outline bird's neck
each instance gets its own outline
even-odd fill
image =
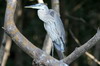
[[[45,24],[45,22],[47,19],[46,18],[49,13],[49,11],[45,10],[38,10],[38,16]]]

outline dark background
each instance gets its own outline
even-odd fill
[[[69,31],[69,29],[71,29],[73,33],[80,42],[82,44],[83,44],[91,38],[96,32],[100,25],[100,0],[60,0],[60,12],[62,21],[63,21],[67,36],[66,38],[67,42],[67,50],[66,55],[69,55],[76,47],[80,47],[79,46],[74,40],[72,37],[72,36]],[[27,5],[35,4],[38,2],[35,0],[19,0],[21,4],[19,7],[16,7],[22,11],[22,14],[19,16],[17,15],[18,18],[16,19],[15,17],[16,24],[19,29],[24,36],[38,47],[41,48],[42,48],[44,39],[45,39],[46,31],[44,30],[43,23],[38,17],[37,14],[37,10],[29,9],[25,9],[24,6]],[[8,57],[7,65],[5,66],[32,66],[32,58],[31,58],[25,53],[13,42],[12,41],[12,45],[9,58]],[[100,66],[92,60],[87,56],[84,54],[72,63],[71,64],[70,66]],[[4,0],[0,0],[0,42],[1,42],[3,33],[3,29],[1,27],[3,27],[4,22],[4,18],[6,6],[6,1]],[[92,48],[87,52],[89,52],[93,55],[99,60],[100,60],[100,44],[98,43],[97,45]],[[44,0],[46,4],[47,4],[50,9],[51,7],[51,1],[49,0]],[[55,55],[57,58],[56,54]],[[15,16],[16,18],[16,15]]]

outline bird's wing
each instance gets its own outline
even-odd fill
[[[50,17],[51,15],[54,19],[55,24],[58,32],[59,32],[60,36],[64,42],[65,44],[65,32],[63,24],[60,18],[60,15],[57,13],[52,9],[50,9]]]
[[[60,15],[52,9],[49,9],[50,13],[51,16],[55,16],[55,14],[60,17]]]

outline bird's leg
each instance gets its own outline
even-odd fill
[[[64,58],[65,57],[63,52],[60,51],[56,49],[58,56],[60,60]]]
[[[53,52],[54,54],[54,45],[52,43],[52,49],[51,47],[52,53],[51,55],[54,56]]]

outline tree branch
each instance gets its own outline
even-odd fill
[[[48,34],[47,34],[44,41],[43,45],[43,49],[42,47],[43,51],[44,51],[48,54],[52,53],[51,52],[51,49],[53,44],[51,39]]]
[[[84,53],[95,45],[99,42],[100,42],[100,30],[98,29],[97,33],[88,41],[84,44],[78,48],[77,48],[68,56],[62,60],[64,62],[68,64],[69,64],[79,57]]]
[[[37,0],[39,4],[40,3],[44,3],[43,0]]]
[[[17,0],[7,0],[7,5],[5,17],[5,23],[4,28],[5,32],[9,35],[16,44],[24,51],[35,60],[35,63],[48,66],[59,66],[64,65],[62,66],[66,66],[68,65],[64,63],[59,61],[48,55],[44,52],[35,46],[24,37],[19,31],[16,27],[14,21],[14,15],[16,7]]]
[[[95,62],[100,65],[100,63],[93,55],[88,52],[85,52],[86,55]],[[75,36],[71,30],[70,28],[69,31],[72,37],[79,46],[81,46],[81,43],[80,42]],[[93,66],[95,66],[94,64]]]
[[[3,42],[5,39],[3,35],[3,32],[1,30],[0,36],[1,34],[0,39],[0,66],[1,66],[1,65],[3,58],[4,53],[5,49],[4,51],[5,44],[4,46],[5,42]]]
[[[6,66],[6,63],[8,58],[10,54],[11,44],[12,46],[12,41],[10,37],[6,35],[6,42],[5,49],[3,50],[5,50],[2,62],[1,66]]]

